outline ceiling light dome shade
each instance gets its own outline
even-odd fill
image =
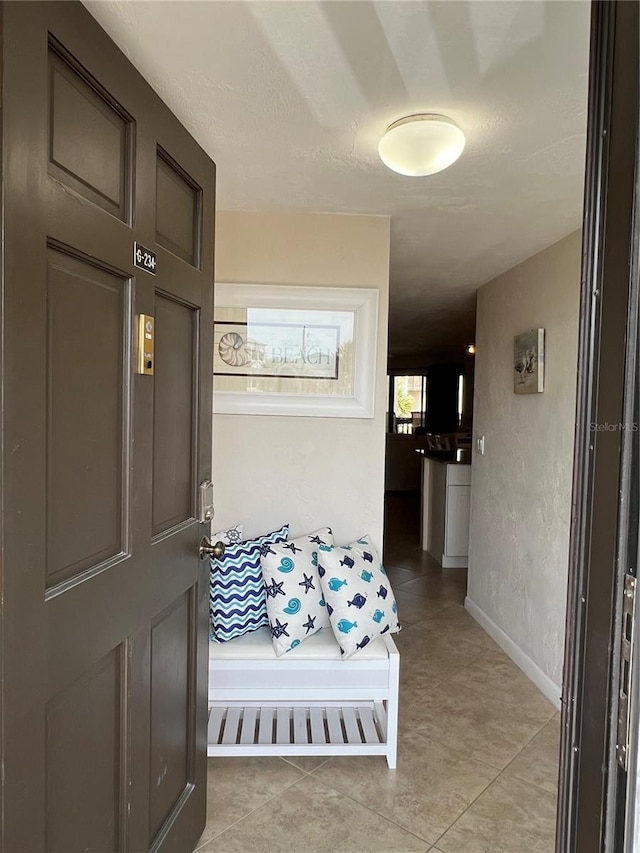
[[[436,114],[418,114],[399,119],[388,127],[378,146],[379,155],[382,161],[389,169],[406,176],[426,176],[442,171],[454,163],[461,155],[465,145],[465,134],[451,118]]]

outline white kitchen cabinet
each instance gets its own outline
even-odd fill
[[[470,507],[470,485],[452,485],[447,488],[444,557],[449,558],[464,558],[466,567],[466,560],[468,556]]]
[[[423,462],[422,495],[422,549],[427,551],[445,568],[466,567],[468,563],[469,525],[470,512],[471,466],[467,464],[451,463],[433,459],[425,456]]]

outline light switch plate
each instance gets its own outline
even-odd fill
[[[476,436],[476,452],[481,455],[484,455],[485,451],[485,436]]]

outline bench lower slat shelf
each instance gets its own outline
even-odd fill
[[[241,755],[297,755],[386,754],[387,748],[385,737],[386,718],[380,719],[377,708],[365,706],[351,707],[292,707],[280,706],[276,708],[248,706],[244,708],[236,707],[213,707],[210,712],[208,735],[208,756]],[[274,709],[276,713],[276,724],[274,727]]]

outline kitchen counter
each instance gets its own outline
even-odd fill
[[[452,454],[436,454],[423,453],[422,492],[422,549],[428,552],[444,568],[460,568],[468,566],[468,553],[471,475],[471,465],[461,458],[455,459],[451,458]]]
[[[471,457],[471,450],[460,448],[455,451],[432,451],[424,449],[417,449],[416,452],[432,461],[448,464],[453,464],[470,465],[472,460]]]

